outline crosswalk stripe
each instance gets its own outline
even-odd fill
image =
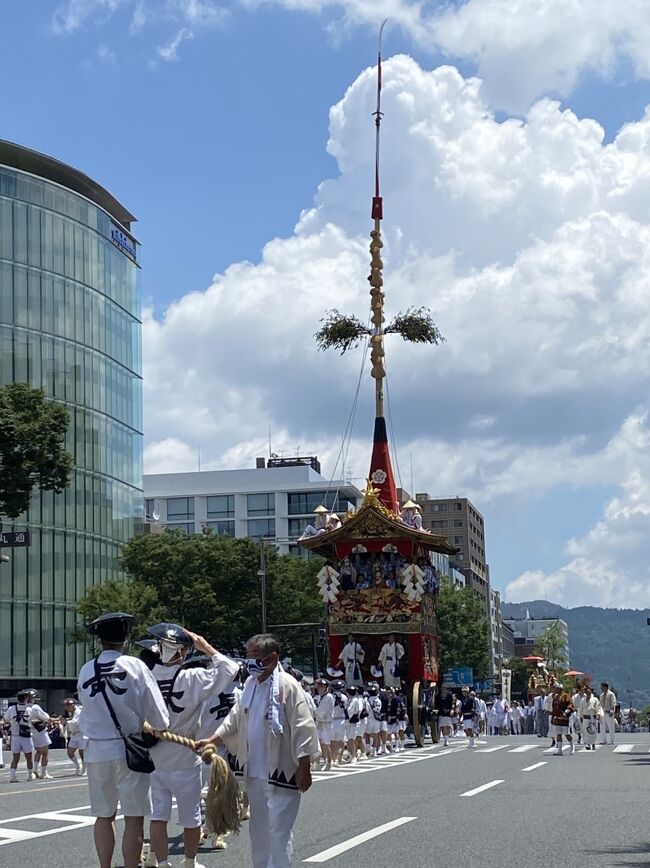
[[[635,744],[620,744],[614,748],[613,752],[618,753],[630,753],[633,751]]]
[[[509,745],[502,745],[489,748],[484,748],[480,749],[475,753],[490,753],[505,749]]]
[[[539,745],[531,744],[526,744],[528,745],[523,745],[513,749],[510,749],[509,752],[518,753],[522,753],[536,748]]]

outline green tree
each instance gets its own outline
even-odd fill
[[[443,672],[456,666],[472,666],[476,678],[486,678],[489,670],[490,637],[488,625],[479,600],[474,591],[468,588],[456,589],[450,582],[443,579],[438,596],[437,604],[441,662]]]
[[[70,418],[65,407],[46,399],[43,391],[24,383],[15,383],[0,387],[0,513],[14,519],[27,511],[33,488],[60,493],[69,483],[74,458],[65,450],[65,440]]]
[[[513,657],[505,664],[505,668],[510,669],[512,673],[512,677],[511,690],[513,695],[527,694],[528,686],[528,668],[521,658]]]
[[[566,652],[566,642],[559,621],[555,621],[546,628],[538,639],[535,648],[535,653],[544,658],[551,672],[566,669],[568,662],[568,658]]]
[[[179,530],[133,537],[123,549],[121,564],[129,579],[125,581],[113,581],[92,590],[76,605],[84,624],[108,610],[127,610],[137,618],[134,635],[152,623],[163,620],[179,623],[209,638],[219,647],[236,650],[253,634],[261,631],[260,547],[252,539],[236,539],[207,530],[201,534],[189,535]],[[267,608],[269,624],[319,620],[321,607],[314,577],[323,562],[316,558],[300,559],[287,555],[278,555],[274,547],[266,545],[265,552],[267,579]]]

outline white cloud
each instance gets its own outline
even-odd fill
[[[60,35],[67,34],[73,34],[82,29],[89,23],[101,26],[108,21],[119,8],[129,4],[132,0],[65,0],[56,10],[53,16],[52,25],[54,32]]]
[[[186,28],[180,28],[176,34],[166,45],[158,47],[157,52],[158,56],[163,60],[168,62],[179,60],[177,50],[181,43],[185,41],[193,38],[192,32]]]
[[[647,456],[650,443],[650,433],[644,417],[629,421],[629,427],[636,430],[636,438],[627,441],[629,452],[626,463],[636,465],[623,480],[619,493],[606,504],[601,519],[583,537],[570,539],[566,547],[566,552],[570,559],[565,565],[548,574],[538,570],[525,572],[507,586],[505,598],[514,602],[535,599],[550,599],[568,606],[579,605],[644,608],[650,606],[650,563],[648,559],[648,539],[650,535],[650,462]]]
[[[443,493],[463,492],[494,512],[505,498],[534,498],[559,487],[624,486],[616,516],[626,510],[638,457],[648,447],[645,423],[650,337],[647,303],[650,268],[650,229],[647,210],[650,122],[647,116],[623,129],[613,143],[603,146],[600,128],[543,99],[524,120],[497,122],[482,100],[480,83],[446,67],[427,73],[408,57],[395,57],[385,64],[386,145],[384,159],[386,293],[389,314],[413,304],[428,304],[448,342],[438,348],[413,347],[387,337],[391,411],[400,444],[399,458],[404,472],[412,455],[416,490]],[[324,311],[333,307],[365,317],[368,309],[368,189],[372,174],[372,73],[366,71],[332,110],[329,148],[338,160],[340,176],[321,185],[314,207],[303,213],[293,236],[268,242],[258,263],[235,262],[204,291],[185,294],[157,321],[149,311],[145,319],[145,386],[148,471],[192,467],[199,446],[204,467],[253,466],[255,456],[266,454],[269,425],[276,451],[294,452],[298,445],[321,456],[326,476],[332,473],[360,369],[361,351],[344,356],[317,353],[312,336]],[[346,469],[363,479],[369,457],[371,386],[366,372]],[[574,542],[566,557],[583,578],[572,585],[605,600],[603,586],[593,590],[584,577],[601,533]],[[542,578],[532,569],[510,587],[520,598]],[[564,572],[544,577],[548,588],[562,592]]]

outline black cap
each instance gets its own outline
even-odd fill
[[[211,658],[203,654],[193,654],[185,660],[182,667],[183,669],[196,668],[206,668],[211,665]]]
[[[135,641],[134,644],[148,651],[157,652],[158,648],[158,641],[154,639],[149,639],[145,638],[140,640]]]
[[[31,688],[23,688],[17,692],[16,696],[19,698],[22,696],[27,696],[36,697],[38,694],[36,690]]]
[[[357,688],[355,685],[351,685],[346,688],[346,693],[353,695],[357,694]]]
[[[87,628],[88,633],[110,643],[123,643],[127,639],[134,620],[134,616],[123,612],[110,612],[102,615],[89,624]]]
[[[344,690],[345,686],[345,682],[341,680],[335,680],[330,683],[331,688],[336,691]]]
[[[177,624],[168,622],[162,622],[151,627],[147,628],[147,632],[157,639],[184,647],[189,647],[194,644],[188,632],[181,626]]]

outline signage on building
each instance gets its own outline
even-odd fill
[[[115,224],[111,222],[111,240],[119,249],[135,262],[136,260],[136,244],[126,233]]]
[[[0,547],[25,547],[30,546],[31,542],[30,533],[29,531],[22,531],[18,532],[0,532]]]
[[[461,687],[466,686],[472,689],[474,680],[473,675],[473,669],[470,667],[458,667],[445,672],[443,675],[445,685],[449,687]]]

